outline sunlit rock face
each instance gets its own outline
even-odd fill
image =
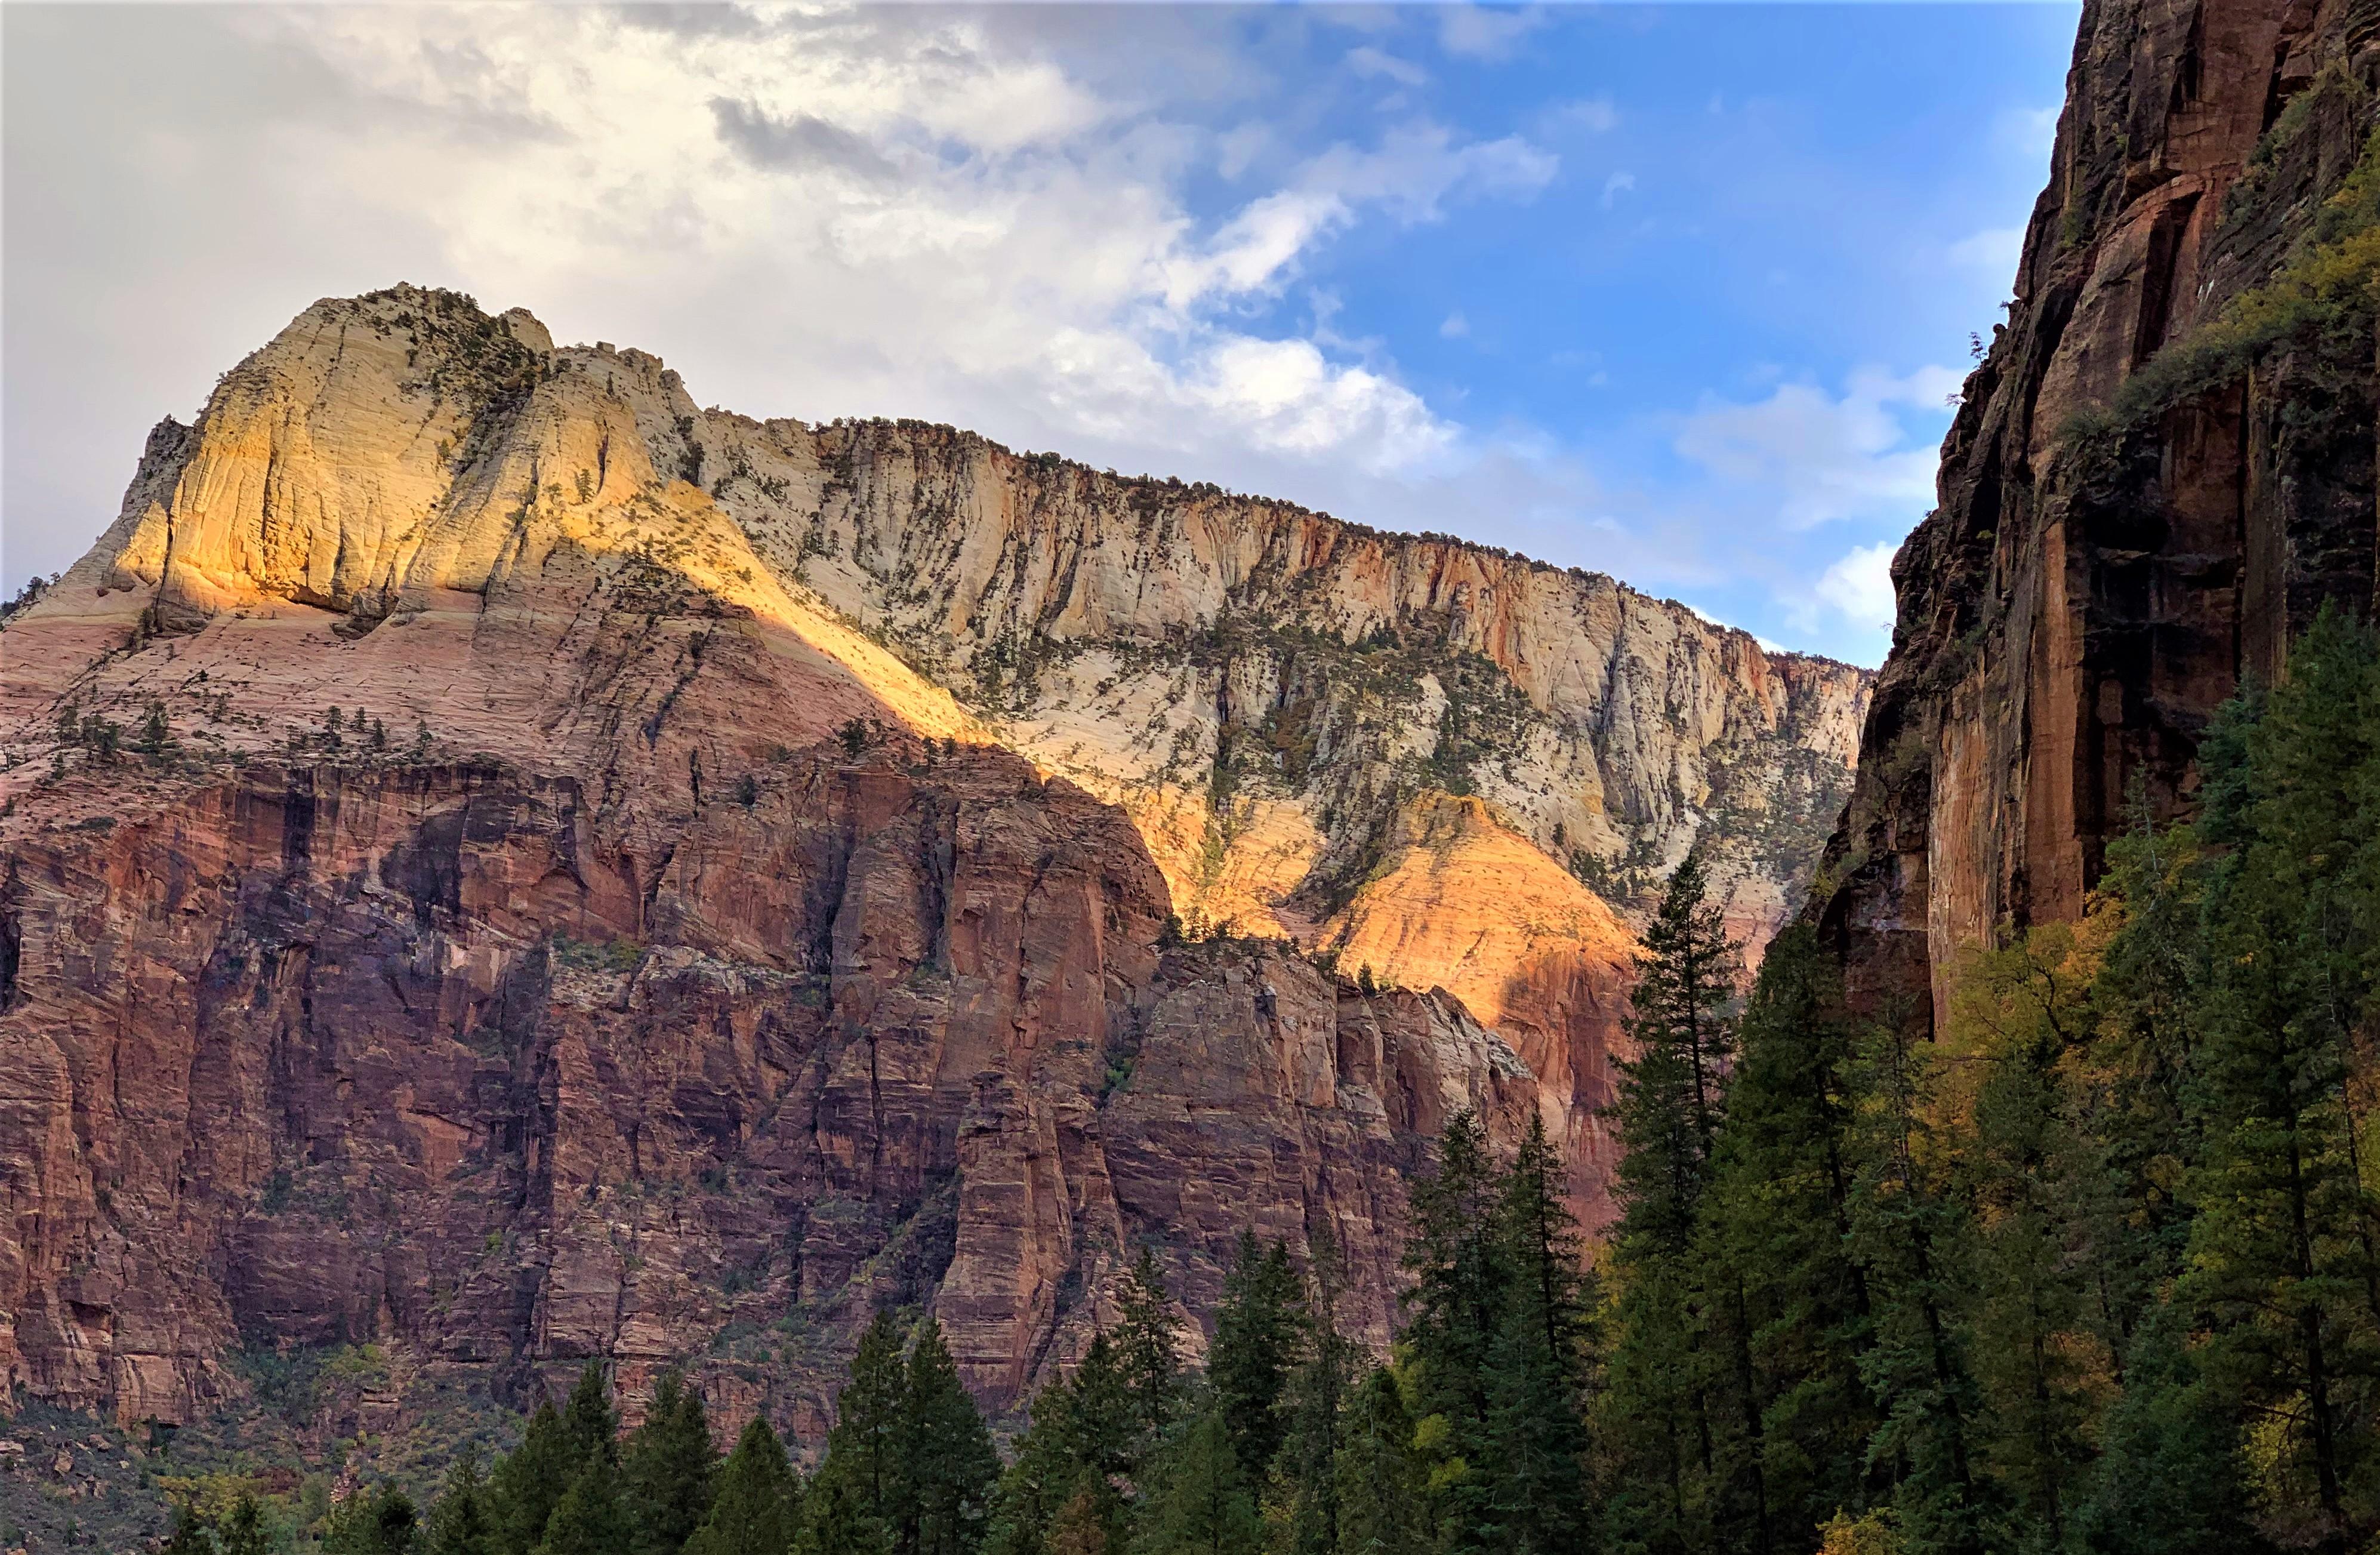
[[[1755,950],[1803,890],[1866,707],[1863,672],[1780,652],[1609,581],[1435,537],[1395,537],[1211,488],[1104,475],[927,424],[759,422],[698,407],[657,358],[608,346],[558,348],[531,317],[404,287],[317,305],[223,380],[197,424],[153,432],[114,527],[0,638],[0,1380],[127,1418],[185,1418],[244,1386],[225,1359],[242,1346],[381,1339],[420,1367],[492,1367],[511,1384],[610,1355],[630,1386],[686,1360],[722,1411],[815,1426],[856,1326],[885,1302],[931,1309],[981,1397],[1004,1407],[1087,1343],[1135,1249],[1159,1246],[1193,1342],[1240,1229],[1342,1248],[1354,1320],[1378,1343],[1394,1320],[1403,1185],[1449,1114],[1472,1108],[1506,1141],[1535,1113],[1566,1143],[1581,1216],[1608,1214],[1607,1100],[1638,916],[1690,844],[1710,850],[1736,927]]]
[[[1856,795],[1829,851],[1814,912],[1845,956],[1854,990],[1871,1006],[1925,1018],[1961,952],[2010,928],[2078,916],[2136,796],[2160,822],[2193,808],[2196,747],[2215,710],[2250,676],[2268,682],[2325,600],[2367,614],[2374,591],[2374,384],[2368,339],[2347,370],[2285,345],[2250,371],[2173,372],[2243,298],[2276,298],[2344,215],[2331,202],[2366,152],[2380,61],[2370,23],[2356,7],[2266,0],[2099,0],[2085,8],[2048,185],[2032,214],[2009,314],[1971,378],[1943,453],[1938,506],[1895,559],[1900,620],[1864,734]]]

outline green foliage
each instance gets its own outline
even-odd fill
[[[1336,1555],[1421,1555],[1429,1546],[1422,1506],[1423,1482],[1414,1445],[1415,1427],[1395,1377],[1387,1367],[1374,1367],[1354,1393],[1334,1465],[1340,1512]]]
[[[938,1323],[923,1323],[911,1350],[901,1416],[899,1452],[904,1482],[894,1546],[901,1555],[972,1555],[981,1547],[1000,1464],[987,1424],[960,1379]]]
[[[685,1546],[686,1555],[783,1555],[797,1532],[803,1491],[778,1437],[766,1420],[756,1415],[740,1436],[736,1446],[715,1472],[715,1492],[702,1522]]]
[[[477,1454],[468,1452],[450,1468],[427,1524],[424,1555],[495,1555],[503,1534],[492,1495],[480,1471]]]
[[[1181,1403],[1181,1367],[1169,1295],[1152,1247],[1144,1245],[1121,1294],[1123,1316],[1117,1341],[1117,1360],[1132,1406],[1132,1452],[1141,1458],[1153,1452],[1180,1412]]]
[[[659,1379],[644,1421],[629,1437],[621,1456],[622,1492],[640,1555],[677,1555],[709,1511],[716,1456],[700,1395],[674,1370]]]
[[[355,1494],[333,1508],[321,1540],[322,1555],[411,1555],[419,1531],[419,1517],[412,1500],[397,1488],[383,1486],[379,1491]]]
[[[541,1403],[528,1423],[521,1445],[499,1463],[490,1477],[490,1494],[498,1532],[498,1555],[527,1555],[538,1547],[556,1505],[578,1473],[579,1457],[558,1413],[549,1401]]]
[[[599,1454],[589,1454],[555,1506],[534,1555],[616,1555],[630,1543],[631,1531],[617,1498],[613,1466]]]
[[[1264,1248],[1254,1231],[1243,1231],[1230,1273],[1223,1277],[1223,1298],[1214,1311],[1214,1344],[1207,1352],[1207,1373],[1235,1457],[1259,1474],[1271,1465],[1289,1424],[1281,1405],[1297,1352],[1297,1278],[1284,1242]]]
[[[1257,1555],[1264,1534],[1254,1497],[1232,1447],[1230,1427],[1218,1408],[1201,1410],[1162,1460],[1160,1484],[1142,1517],[1144,1530],[1133,1547],[1135,1555]]]

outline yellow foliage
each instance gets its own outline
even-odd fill
[[[1900,1555],[1902,1544],[1890,1512],[1877,1509],[1864,1513],[1855,1520],[1840,1510],[1824,1527],[1820,1555]]]

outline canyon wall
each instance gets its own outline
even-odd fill
[[[1814,912],[1841,951],[1862,1000],[1925,1018],[1962,951],[2027,924],[2079,916],[2117,828],[2189,814],[2196,787],[2192,759],[2214,711],[2243,685],[2282,674],[2288,647],[2326,601],[2368,614],[2375,551],[2373,245],[2380,168],[2368,150],[2380,79],[2380,6],[2318,0],[2094,0],[2085,6],[2048,185],[2031,217],[2009,314],[1971,378],[1943,453],[1938,505],[1895,559],[1899,622],[1864,734],[1856,792],[1828,852]]]
[[[486,1368],[516,1390],[603,1355],[631,1381],[686,1360],[730,1420],[757,1408],[810,1427],[857,1324],[887,1302],[932,1310],[979,1396],[1004,1408],[1085,1343],[1132,1248],[1158,1246],[1192,1344],[1239,1228],[1345,1248],[1358,1327],[1381,1343],[1394,1317],[1402,1185],[1447,1114],[1469,1106],[1506,1142],[1534,1112],[1564,1141],[1580,1215],[1608,1213],[1602,1124],[1638,916],[1667,869],[1700,842],[1754,950],[1794,901],[1843,793],[1868,677],[1759,644],[1599,577],[1168,480],[1122,479],[918,423],[765,424],[698,407],[655,358],[606,346],[558,348],[530,316],[407,286],[316,305],[220,383],[195,425],[158,427],[107,534],[0,636],[0,1379],[64,1405],[180,1420],[240,1394],[243,1350],[379,1339],[419,1366]]]

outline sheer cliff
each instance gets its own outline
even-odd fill
[[[1085,1342],[1127,1248],[1157,1242],[1193,1333],[1240,1227],[1346,1249],[1358,1321],[1379,1341],[1392,1318],[1403,1178],[1449,1112],[1474,1107],[1506,1138],[1534,1111],[1565,1139],[1581,1213],[1603,1212],[1600,1124],[1642,893],[1697,840],[1713,852],[1739,929],[1755,943],[1794,903],[1847,785],[1864,673],[1780,652],[1599,577],[1173,481],[1122,479],[920,423],[764,423],[698,407],[657,358],[606,345],[557,348],[533,317],[404,286],[316,305],[220,383],[194,426],[159,426],[107,534],[0,638],[0,1377],[55,1403],[174,1420],[240,1393],[240,1347],[382,1338],[421,1364],[536,1369],[606,1354],[637,1377],[685,1359],[727,1411],[812,1420],[856,1319],[887,1300],[932,1307],[978,1392],[1001,1405]]]
[[[2048,184],[2032,215],[2009,315],[1970,380],[1942,456],[1938,505],[1895,559],[1900,619],[1863,737],[1859,779],[1814,905],[1867,1001],[1920,1015],[1940,1002],[1943,978],[1961,952],[2012,927],[2078,915],[2119,825],[2186,813],[2194,800],[2193,755],[2215,710],[2244,684],[2280,674],[2289,643],[2326,602],[2368,613],[2374,583],[2374,262],[2380,231],[2380,161],[2372,140],[2380,79],[2380,6],[2328,0],[2093,0],[2084,8]]]

